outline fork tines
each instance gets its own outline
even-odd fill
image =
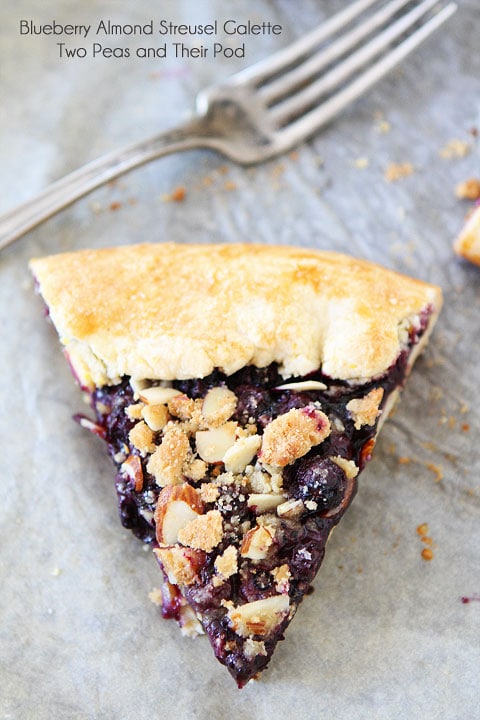
[[[357,0],[317,29],[268,60],[252,69],[250,78],[266,107],[272,127],[280,128],[288,126],[292,131],[296,126],[300,134],[306,132],[308,123],[312,124],[312,132],[337,114],[343,107],[361,94],[390,70],[450,17],[456,9],[455,3],[447,0]],[[244,74],[246,80],[249,71]]]

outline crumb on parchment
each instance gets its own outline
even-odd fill
[[[462,158],[469,154],[471,150],[471,144],[463,140],[455,138],[449,140],[445,146],[440,150],[439,155],[444,159],[453,159]]]
[[[474,201],[480,199],[480,178],[470,178],[458,184],[455,189],[455,194],[457,198],[462,199],[470,200]]]
[[[392,163],[386,168],[384,177],[387,182],[395,182],[414,173],[414,167],[412,163],[408,162],[402,163]]]
[[[426,561],[431,561],[434,557],[434,555],[432,547],[434,544],[432,537],[429,534],[429,528],[428,523],[424,522],[417,526],[416,531],[425,547],[422,548],[421,555],[422,559]]]
[[[183,202],[186,197],[186,188],[183,186],[177,186],[171,193],[162,195],[160,199],[164,202]]]

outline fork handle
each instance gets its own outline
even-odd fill
[[[4,248],[42,222],[99,186],[142,164],[170,153],[202,147],[215,147],[214,139],[208,135],[204,116],[196,116],[182,125],[146,140],[132,144],[121,149],[105,155],[94,161],[76,170],[50,185],[38,195],[0,216],[0,250]]]

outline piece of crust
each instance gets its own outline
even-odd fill
[[[426,308],[435,316],[442,305],[440,288],[399,274],[372,263],[332,252],[287,247],[242,244],[194,245],[167,243],[136,245],[68,253],[32,260],[31,268],[80,384],[87,388],[117,382],[121,376],[167,380],[205,377],[217,367],[228,375],[249,364],[261,367],[277,362],[284,377],[304,375],[321,367],[326,376],[359,382],[383,373],[396,360],[402,348],[402,322],[415,319]]]
[[[477,206],[468,218],[463,228],[454,243],[454,249],[457,254],[475,264],[480,265],[480,206]]]

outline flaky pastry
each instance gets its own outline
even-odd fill
[[[224,245],[181,245],[166,243],[80,251],[35,260],[30,264],[72,364],[82,384],[89,387],[117,381],[122,376],[168,380],[207,376],[217,367],[228,375],[247,365],[262,367],[276,362],[285,377],[308,374],[321,366],[325,375],[355,381],[381,374],[394,362],[402,347],[401,323],[420,314],[426,306],[438,311],[442,299],[438,288],[385,269],[377,265],[336,253],[285,247],[238,244]]]

